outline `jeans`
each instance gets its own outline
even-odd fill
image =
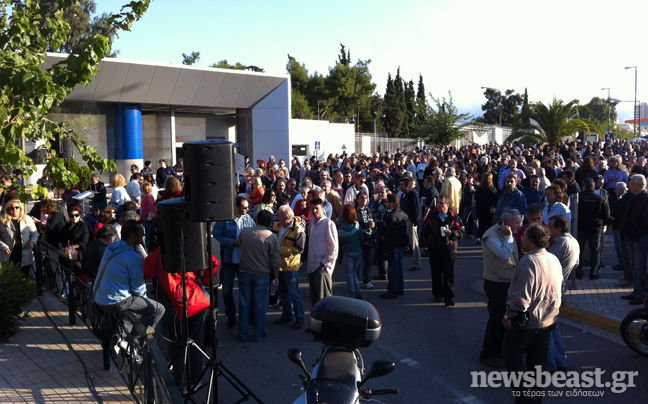
[[[403,271],[402,260],[403,256],[404,248],[394,248],[393,255],[390,261],[389,266],[389,278],[387,288],[387,294],[391,296],[402,296],[404,293],[404,286]]]
[[[344,253],[343,258],[343,265],[346,272],[347,284],[349,296],[354,297],[361,295],[362,292],[359,285],[359,268],[362,255],[362,251],[357,251],[355,252],[350,252]]]
[[[159,321],[165,313],[165,309],[163,305],[146,297],[141,297],[132,295],[116,304],[109,306],[100,306],[103,310],[109,313],[121,313],[127,311],[138,315],[144,327],[151,326],[155,329]],[[133,326],[124,316],[122,323],[125,333],[130,334],[138,346],[141,346],[139,335],[133,331]]]
[[[615,250],[617,257],[618,261],[618,265],[623,268],[625,268],[626,264],[622,250],[621,234],[621,230],[613,230],[614,244]]]
[[[577,240],[580,247],[580,258],[579,263],[576,269],[576,278],[582,278],[583,274],[582,263],[584,260],[585,243],[588,242],[590,249],[590,276],[598,274],[600,263],[600,259],[599,252],[601,247],[600,244],[601,241],[600,232],[588,233],[579,231],[577,235]]]
[[[294,315],[297,320],[303,321],[305,316],[304,313],[304,307],[301,295],[299,289],[299,271],[281,271],[279,274],[279,283],[278,292],[283,306],[282,317],[285,318],[290,318]]]
[[[362,269],[363,267],[362,276],[362,280],[364,284],[371,282],[372,278],[371,277],[371,270],[373,263],[375,247],[370,249],[362,249]]]
[[[241,271],[239,274],[239,322],[238,324],[240,340],[246,341],[248,337],[248,328],[250,311],[254,311],[254,330],[253,339],[258,342],[264,337],[266,317],[266,311],[268,302],[269,276],[257,276]]]
[[[642,283],[647,272],[648,246],[648,233],[640,238],[637,242],[633,242],[634,255],[633,253],[634,261],[633,281],[634,287],[632,294],[637,298],[642,298],[646,297],[646,292],[641,287]]]
[[[150,248],[151,227],[151,222],[147,220],[143,220],[142,224],[145,230],[145,244],[147,251],[151,251]]]
[[[234,279],[239,275],[239,264],[226,263],[222,263],[221,267],[219,271],[222,285],[222,293],[225,309],[225,313],[227,317],[233,317],[236,313],[236,308],[233,296]]]
[[[559,368],[567,368],[567,359],[561,332],[559,327],[558,320],[556,322],[556,326],[550,335],[550,339],[548,347],[548,355],[547,359],[546,370],[551,371],[555,371]]]
[[[547,359],[550,336],[555,324],[543,329],[507,329],[504,338],[502,346],[502,356],[504,360],[506,370],[510,372],[523,371],[534,371],[536,366],[540,365],[544,371]],[[530,388],[521,387],[517,388],[513,387],[513,391],[519,393],[516,394],[515,403],[541,403],[542,399],[538,392],[544,390],[540,387],[534,386]],[[526,360],[522,359],[526,352]],[[536,395],[531,393],[536,391]]]

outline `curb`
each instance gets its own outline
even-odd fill
[[[560,308],[560,315],[581,322],[600,328],[620,336],[620,328],[621,322],[616,320],[595,314],[563,303]]]

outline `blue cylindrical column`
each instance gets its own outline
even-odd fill
[[[115,153],[114,157],[117,165],[117,173],[122,174],[127,180],[130,176],[129,168],[131,164],[137,164],[141,169],[143,157],[142,123],[141,108],[139,104],[116,104],[115,111],[115,123],[114,127],[115,131],[114,135]]]
[[[131,159],[143,159],[142,132],[142,121],[140,104],[117,104],[116,119],[116,159],[130,160]]]

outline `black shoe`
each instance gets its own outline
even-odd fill
[[[437,302],[437,303],[442,301],[443,300],[442,297],[434,297],[434,301]]]
[[[619,265],[616,265],[611,268],[615,271],[624,271],[624,268]]]
[[[292,317],[290,318],[280,317],[280,318],[274,321],[275,326],[276,325],[280,325],[285,323],[292,322]]]
[[[417,271],[421,270],[421,267],[414,267],[414,266],[410,268],[409,271]]]
[[[499,358],[492,357],[490,358],[481,358],[480,357],[479,362],[487,366],[494,368],[502,369],[504,366],[503,360]]]
[[[264,332],[262,337],[259,339],[254,339],[254,342],[260,342],[264,340],[266,338],[267,334],[268,333]]]
[[[631,305],[642,305],[644,303],[644,299],[642,298],[635,298],[627,302]]]
[[[600,275],[596,274],[590,274],[589,277],[590,280],[596,280],[600,279]]]
[[[303,324],[304,323],[300,320],[296,320],[293,324],[292,328],[296,330],[301,328]]]
[[[637,297],[631,294],[629,295],[625,295],[621,296],[621,299],[626,300],[633,300]]]
[[[362,294],[359,294],[355,296],[355,299],[363,300]]]
[[[376,280],[388,280],[387,276],[385,275],[375,275],[373,279]]]
[[[580,280],[584,277],[582,276],[584,275],[580,274],[581,275],[577,274],[576,273],[575,278]]]
[[[396,299],[397,297],[398,296],[391,295],[387,293],[383,293],[385,294],[380,294],[379,297],[383,299]]]
[[[451,307],[455,306],[455,305],[454,301],[450,300],[446,301],[445,302],[445,307]]]
[[[227,329],[231,329],[235,327],[237,322],[236,317],[234,316],[229,316],[228,319],[226,326]]]

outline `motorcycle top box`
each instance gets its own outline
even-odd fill
[[[319,301],[311,311],[310,324],[314,337],[326,344],[347,346],[357,348],[366,348],[379,338],[381,330],[381,318],[376,308],[371,304],[365,301],[357,299],[337,296],[329,296]]]

